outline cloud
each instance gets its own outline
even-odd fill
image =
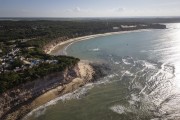
[[[118,12],[122,12],[126,9],[124,8],[117,8],[116,11]]]
[[[76,7],[74,8],[65,10],[65,12],[74,13],[74,12],[79,13],[77,12],[82,12],[82,9],[80,7]]]
[[[72,10],[75,12],[80,12],[82,10],[78,7],[77,7]]]
[[[112,13],[117,13],[126,11],[124,10],[126,9],[121,7],[119,8],[115,8],[107,10]]]

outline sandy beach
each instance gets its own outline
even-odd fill
[[[74,91],[80,87],[93,80],[93,75],[96,74],[94,68],[91,66],[89,61],[81,60],[78,64],[79,72],[79,76],[81,76],[74,79],[69,83],[61,86],[59,86],[43,94],[34,100],[30,105],[33,109],[30,113],[26,115],[24,119],[26,120],[27,117],[32,115],[32,114],[38,110],[39,110],[47,106],[52,102],[57,99],[61,96]],[[143,30],[136,30],[132,31],[126,31],[116,32],[101,34],[92,35],[81,37],[76,38],[67,40],[68,41],[61,42],[54,46],[51,46],[50,50],[45,53],[52,55],[54,54],[54,51],[62,51],[62,54],[65,55],[66,55],[66,49],[71,45],[76,42],[77,42],[90,39],[93,38],[102,36],[106,36],[110,35],[126,33],[142,31]]]
[[[80,86],[85,84],[86,83],[91,81],[93,77],[94,71],[92,67],[86,62],[86,63],[82,61],[78,63],[80,77],[73,79],[72,82],[69,83],[62,86],[59,86],[45,93],[34,100],[32,104],[33,104],[34,108],[38,106],[42,105],[55,98],[59,96],[60,95],[65,94],[69,92],[71,92],[78,88]]]
[[[49,105],[53,102],[60,98],[60,97],[69,93],[71,93],[78,89],[78,88],[83,86],[87,83],[93,81],[95,73],[94,69],[90,64],[88,61],[80,61],[76,66],[75,70],[77,75],[78,76],[74,76],[68,83],[64,84],[59,84],[59,86],[53,88],[44,93],[23,105],[16,110],[12,112],[13,113],[7,115],[5,119],[7,120],[11,120],[23,117],[23,120],[24,120],[28,119],[28,115],[29,117],[30,115],[38,110],[43,108]]]
[[[107,36],[111,35],[120,34],[133,32],[148,31],[145,29],[141,29],[143,30],[138,30],[126,31],[112,32],[100,34],[89,35],[81,37],[79,37],[71,39],[61,42],[59,42],[59,43],[55,45],[52,45],[51,44],[50,49],[46,50],[45,51],[46,54],[57,55],[56,52],[59,51],[61,52],[57,52],[61,55],[67,55],[66,50],[69,46],[76,42],[83,41],[83,40],[87,40],[98,37]]]
[[[93,79],[94,71],[92,67],[91,67],[87,61],[80,61],[78,64],[79,71],[80,77],[78,77],[74,79],[69,83],[61,86],[59,86],[43,94],[34,100],[31,104],[31,108],[33,108],[33,110],[22,119],[26,120],[26,118],[34,112],[35,112],[40,109],[46,106],[50,103],[51,103],[51,99],[52,101],[58,97],[59,97],[65,94],[72,92],[81,86],[82,86],[89,82]]]

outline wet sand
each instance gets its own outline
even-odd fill
[[[132,32],[136,32],[145,31],[145,29],[141,29],[143,30],[138,30],[126,31],[112,32],[101,34],[90,35],[81,37],[79,37],[71,39],[61,42],[60,42],[57,44],[53,46],[52,44],[51,48],[47,51],[44,51],[48,54],[55,55],[57,55],[57,51],[59,56],[59,54],[62,55],[67,55],[66,50],[70,45],[76,42],[77,42],[90,39],[98,37],[113,35],[118,34],[128,33]]]
[[[43,94],[37,98],[32,102],[31,107],[35,110],[33,110],[28,114],[26,115],[24,119],[26,119],[26,117],[30,115],[33,111],[35,111],[40,108],[47,103],[54,99],[63,95],[67,93],[73,92],[73,91],[89,82],[93,79],[94,71],[92,67],[91,67],[87,61],[83,62],[85,61],[80,61],[78,64],[79,71],[80,77],[78,77],[72,80],[73,81],[69,83],[61,86],[59,86]]]

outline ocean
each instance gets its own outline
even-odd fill
[[[60,97],[33,111],[27,116],[26,120],[167,120],[171,119],[176,120],[180,119],[180,23],[174,23],[172,24],[167,24],[167,29],[157,29],[143,30],[107,36],[101,36],[84,41],[76,42],[68,47],[66,51],[68,55],[80,58],[80,59],[107,64],[111,67],[112,71],[109,75],[101,79],[94,83],[89,83],[73,92]]]

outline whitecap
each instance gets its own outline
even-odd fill
[[[130,105],[134,104],[139,101],[140,101],[140,99],[137,95],[133,94],[131,94],[131,99],[128,101]]]
[[[89,49],[89,51],[92,51],[96,52],[100,50],[99,48],[95,48],[93,49]]]
[[[89,83],[82,87],[81,87],[70,93],[68,93],[64,95],[52,100],[45,104],[33,110],[24,117],[23,120],[29,119],[28,118],[28,117],[33,115],[34,113],[35,117],[37,117],[45,113],[47,107],[53,105],[57,104],[58,101],[62,101],[63,102],[68,100],[77,99],[81,99],[83,95],[85,95],[88,91],[88,90],[92,89],[95,85],[98,85],[108,83],[110,82],[110,78],[111,78],[117,75],[118,74],[113,74],[111,75],[110,75],[106,77],[105,77],[101,80],[98,81],[94,83]]]
[[[78,88],[78,89],[70,93],[68,93],[53,100],[52,100],[45,104],[33,110],[24,117],[23,120],[26,120],[28,117],[33,115],[34,113],[35,117],[37,117],[45,113],[47,107],[53,105],[57,104],[58,101],[63,101],[63,102],[67,100],[75,99],[79,99],[84,95],[86,94],[88,90],[93,88],[94,85],[92,83],[88,83],[90,84],[87,84],[83,87],[82,88]]]
[[[133,76],[133,73],[129,72],[131,71],[126,71],[125,74],[129,76]]]
[[[112,111],[117,113],[120,114],[125,114],[127,112],[132,112],[130,110],[121,105],[117,105],[110,107],[110,111],[111,109]]]
[[[157,69],[156,64],[154,64],[144,60],[140,60],[137,62],[139,62],[145,67],[149,69]]]
[[[111,110],[119,114],[121,114],[125,113],[125,107],[124,107],[120,105],[116,105],[118,106],[114,106],[110,108]]]
[[[46,108],[44,108],[35,112],[35,116],[36,118],[44,114],[45,114]]]
[[[127,65],[130,65],[132,63],[129,63],[126,59],[122,59],[123,63]]]
[[[121,63],[119,62],[114,62],[114,64],[118,65],[119,64]]]
[[[156,68],[155,64],[154,64],[144,61],[144,66],[145,64],[146,68],[151,69],[156,69]]]
[[[108,78],[112,78],[116,76],[118,76],[118,74],[112,74],[107,76]]]

